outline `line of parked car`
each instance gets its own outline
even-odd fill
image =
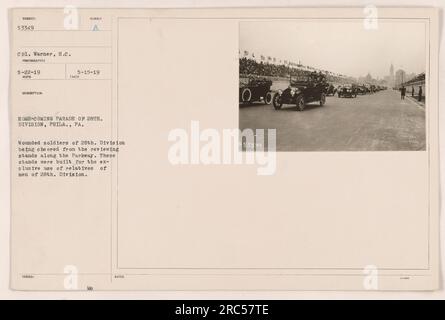
[[[331,84],[328,89],[327,95],[332,95],[333,97],[336,93],[339,97],[351,97],[355,98],[359,95],[371,94],[386,89],[386,87],[384,86],[364,84],[347,84],[339,85],[335,87]]]
[[[344,97],[357,97],[357,95],[371,94],[378,91],[386,89],[386,87],[366,84],[341,84],[336,87],[326,81],[326,77],[322,74],[314,72],[310,74],[305,74],[295,77],[290,77],[288,87],[281,90],[271,91],[272,81],[264,78],[250,78],[242,83],[240,83],[239,92],[239,102],[242,104],[247,104],[255,102],[262,102],[268,104],[272,104],[276,110],[281,109],[283,105],[291,105],[296,106],[296,111],[303,111],[307,103],[314,102],[318,102],[322,107],[326,102],[326,96],[333,96],[337,94],[339,98]]]

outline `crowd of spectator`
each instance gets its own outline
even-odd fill
[[[261,76],[280,77],[289,78],[290,76],[297,77],[302,75],[309,74],[317,70],[315,68],[305,67],[294,67],[289,65],[281,64],[274,64],[261,61],[259,62],[253,59],[244,57],[239,59],[239,70],[240,74],[247,75]],[[326,75],[329,81],[337,81],[341,78],[325,71],[323,73]]]
[[[251,59],[245,58],[240,58],[239,62],[239,66],[240,74],[254,75],[263,76],[284,77],[288,77],[291,75],[295,75],[301,72],[301,71],[282,64],[279,65],[260,62]]]

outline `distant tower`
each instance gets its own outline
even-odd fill
[[[366,82],[369,83],[373,81],[371,80],[373,80],[371,75],[369,71],[365,78]]]
[[[389,81],[389,85],[390,87],[394,87],[394,67],[392,63],[391,64],[390,68]]]

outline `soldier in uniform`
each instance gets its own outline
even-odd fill
[[[403,85],[401,89],[400,88],[401,94],[401,99],[404,100],[405,99],[406,89]]]

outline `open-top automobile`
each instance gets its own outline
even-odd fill
[[[320,106],[324,105],[326,101],[326,80],[324,76],[320,74],[310,74],[308,75],[302,75],[290,79],[290,84],[287,89],[277,91],[273,98],[273,105],[276,110],[281,109],[284,104],[296,106],[296,111],[303,111],[307,103],[315,102],[319,102]]]
[[[250,77],[245,79],[240,79],[239,94],[239,102],[246,104],[255,102],[259,102],[263,101],[264,103],[269,104],[272,102],[272,93],[270,89],[272,85],[272,81],[264,78],[256,78]]]
[[[338,91],[338,97],[351,97],[356,98],[357,96],[357,90],[355,86],[351,84],[346,84],[341,86]]]

